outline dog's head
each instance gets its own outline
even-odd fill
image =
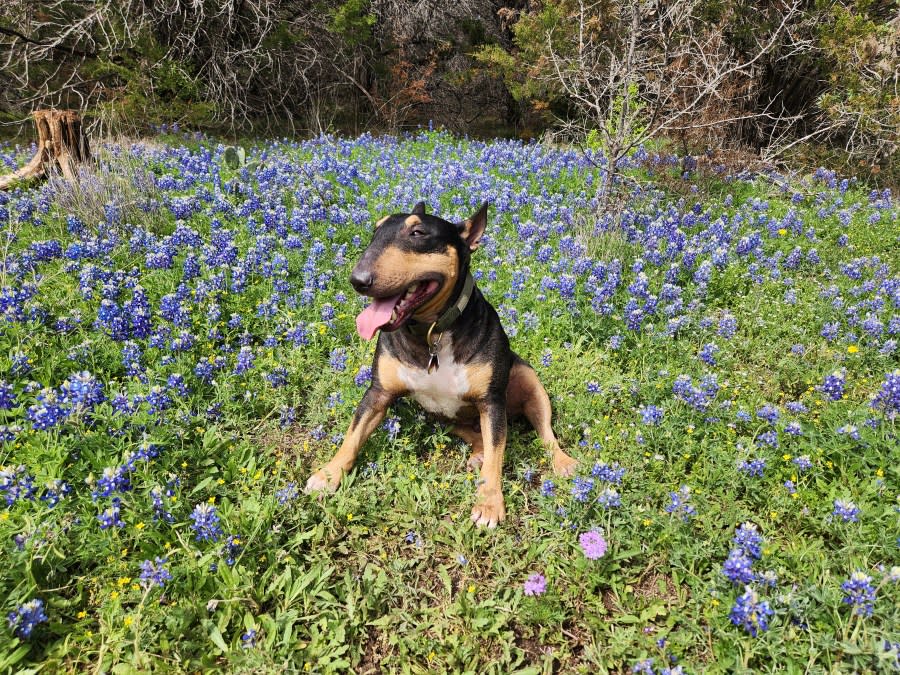
[[[478,247],[486,225],[487,202],[471,218],[457,224],[426,213],[425,205],[420,201],[409,214],[394,214],[381,219],[376,225],[372,240],[351,273],[350,280],[357,292],[372,298],[372,302],[357,318],[357,328],[363,339],[370,339],[379,329],[388,332],[396,330],[413,318],[419,321],[434,321],[449,303],[457,286],[468,269],[471,252]]]

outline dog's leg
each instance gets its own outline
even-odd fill
[[[373,386],[368,389],[360,402],[340,448],[331,460],[308,479],[305,492],[310,493],[326,490],[334,491],[338,486],[344,474],[350,471],[362,446],[384,417],[387,409],[395,397]]]
[[[520,412],[525,415],[534,428],[543,444],[552,454],[552,463],[555,474],[562,476],[570,476],[574,474],[577,466],[577,461],[562,450],[551,426],[552,410],[549,397],[534,370],[528,364],[520,362],[514,365],[511,370],[507,394],[508,405],[512,412]]]
[[[481,483],[477,492],[477,501],[472,510],[471,519],[480,527],[486,526],[492,528],[505,519],[505,506],[502,492],[501,479],[503,458],[506,444],[507,420],[505,401],[488,401],[479,406],[484,459],[481,469]]]
[[[476,470],[482,466],[484,458],[483,445],[483,437],[480,431],[473,426],[464,424],[456,424],[450,431],[472,447],[472,451],[466,463],[467,468],[472,471]]]

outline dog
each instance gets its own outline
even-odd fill
[[[471,218],[457,224],[429,214],[421,201],[408,213],[392,214],[377,221],[371,241],[351,273],[350,282],[357,292],[373,300],[356,318],[359,335],[367,341],[380,331],[373,362],[371,384],[359,403],[342,443],[333,458],[307,480],[306,493],[336,490],[344,474],[350,471],[363,444],[380,423],[390,405],[401,396],[412,396],[425,410],[453,424],[452,432],[471,445],[470,468],[480,467],[481,477],[471,518],[478,527],[495,528],[507,515],[500,481],[509,419],[523,413],[551,454],[555,473],[570,477],[578,462],[562,450],[551,428],[551,402],[533,367],[513,352],[495,309],[486,301],[470,274],[470,255],[478,248],[487,224],[487,202]]]

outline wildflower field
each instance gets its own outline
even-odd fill
[[[590,153],[511,141],[478,142],[424,131],[414,136],[267,142],[247,147],[248,164],[231,169],[222,144],[183,134],[97,148],[100,161],[76,186],[55,180],[1,194],[0,340],[0,603],[0,672],[236,671],[367,672],[889,672],[900,667],[900,347],[900,209],[891,195],[822,170],[809,175],[737,174],[715,164],[641,150],[621,166],[622,207],[604,209],[605,166]],[[467,448],[412,404],[396,405],[336,494],[322,500],[302,493],[307,476],[333,453],[368,382],[374,344],[360,341],[353,320],[365,305],[346,280],[377,219],[422,201],[446,219],[460,220],[489,200],[489,230],[473,260],[475,280],[500,314],[515,350],[535,366],[554,403],[556,434],[581,465],[574,479],[556,478],[530,428],[512,425],[504,474],[508,519],[495,530],[476,530],[469,519],[478,477],[466,470]],[[4,172],[25,163],[32,149],[0,146]]]

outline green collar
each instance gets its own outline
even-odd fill
[[[421,337],[427,336],[430,333],[440,334],[450,327],[461,315],[471,298],[474,290],[474,280],[470,272],[468,272],[462,290],[456,302],[451,306],[432,324],[411,321],[406,324],[406,329],[414,335]]]

